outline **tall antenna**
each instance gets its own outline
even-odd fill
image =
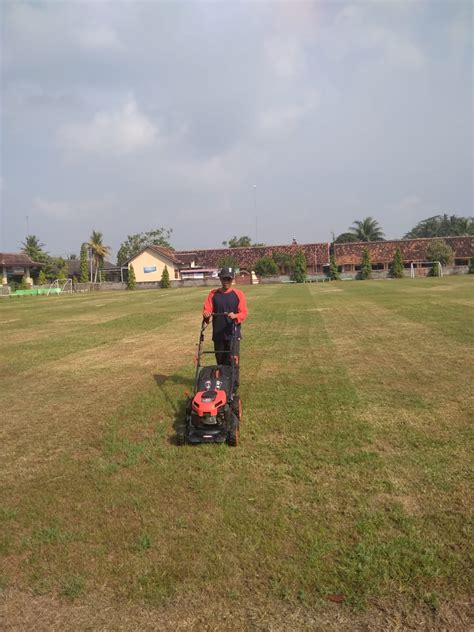
[[[258,243],[258,225],[257,204],[256,193],[257,185],[255,184],[253,185],[254,199],[254,203],[255,223],[255,242]]]

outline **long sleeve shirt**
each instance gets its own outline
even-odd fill
[[[241,290],[234,288],[230,288],[226,292],[221,288],[211,290],[204,304],[203,313],[210,312],[217,314],[222,314],[232,312],[237,314],[237,336],[241,338],[240,324],[246,319],[248,313],[245,295]],[[228,317],[223,315],[215,315],[213,318],[213,341],[230,340],[232,337],[232,323]]]

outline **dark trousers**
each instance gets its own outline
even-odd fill
[[[214,343],[214,348],[217,364],[227,365],[231,365],[231,353],[228,352],[231,350],[232,340],[216,340]],[[240,360],[240,339],[236,339],[234,344],[233,353],[235,360],[235,380],[234,385],[235,391],[239,386]]]

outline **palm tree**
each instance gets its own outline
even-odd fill
[[[368,217],[363,220],[355,220],[353,226],[349,228],[349,231],[355,235],[358,241],[368,242],[369,241],[378,241],[384,239],[384,234],[382,229],[377,220],[376,220],[371,217]]]
[[[94,278],[94,282],[97,282],[97,278],[99,269],[105,258],[110,252],[110,248],[102,243],[103,238],[103,234],[101,232],[93,230],[88,245],[91,251],[92,257],[94,263],[95,271]]]
[[[26,239],[22,244],[22,252],[30,257],[33,261],[37,261],[42,262],[47,254],[43,250],[44,244],[40,242],[38,238],[34,235],[27,235]]]
[[[460,236],[465,236],[474,235],[474,219],[470,217],[456,217],[457,235]]]
[[[454,215],[443,214],[434,216],[420,221],[410,232],[405,235],[405,238],[440,237],[451,236],[464,236],[474,234],[474,221],[472,217],[462,217]]]

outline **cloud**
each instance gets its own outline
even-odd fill
[[[331,56],[343,58],[353,55],[355,51],[377,52],[381,53],[384,62],[406,70],[417,71],[422,69],[425,63],[425,59],[421,49],[412,42],[402,27],[396,29],[388,25],[381,24],[377,12],[372,11],[363,5],[351,5],[341,10],[336,16],[333,24],[328,34],[330,41],[326,37],[326,46],[331,52]],[[392,14],[382,14],[386,21]]]
[[[428,216],[430,213],[434,214],[433,209],[433,205],[426,201],[417,193],[411,193],[396,201],[386,205],[385,210],[389,212],[391,216],[396,218],[398,222],[401,220],[404,226],[408,225],[409,221],[415,222],[419,221],[419,218]]]
[[[58,141],[63,148],[91,154],[114,155],[127,155],[153,145],[158,135],[158,128],[139,109],[135,99],[129,99],[119,110],[97,112],[89,123],[72,123],[64,125],[58,130]]]
[[[71,204],[65,202],[55,201],[48,201],[38,197],[34,201],[34,209],[43,215],[52,219],[63,219],[73,217],[75,212]]]
[[[124,49],[119,39],[117,34],[113,29],[104,26],[84,30],[80,32],[78,36],[79,44],[84,50],[95,51],[102,51],[106,50],[115,51],[120,51]]]
[[[77,201],[72,202],[55,200],[46,200],[40,197],[36,197],[33,202],[33,209],[44,216],[53,220],[68,220],[79,217],[96,216],[112,208],[116,202],[113,196],[108,195],[95,200]]]
[[[274,36],[265,42],[265,55],[268,63],[275,75],[280,78],[285,79],[293,78],[303,74],[305,70],[305,54],[302,45],[297,39],[290,37],[286,37]]]
[[[263,110],[260,114],[259,121],[259,127],[262,132],[272,134],[286,131],[299,123],[299,121],[316,109],[319,103],[319,94],[315,91],[311,91],[303,97],[302,102],[284,106],[277,106]]]

